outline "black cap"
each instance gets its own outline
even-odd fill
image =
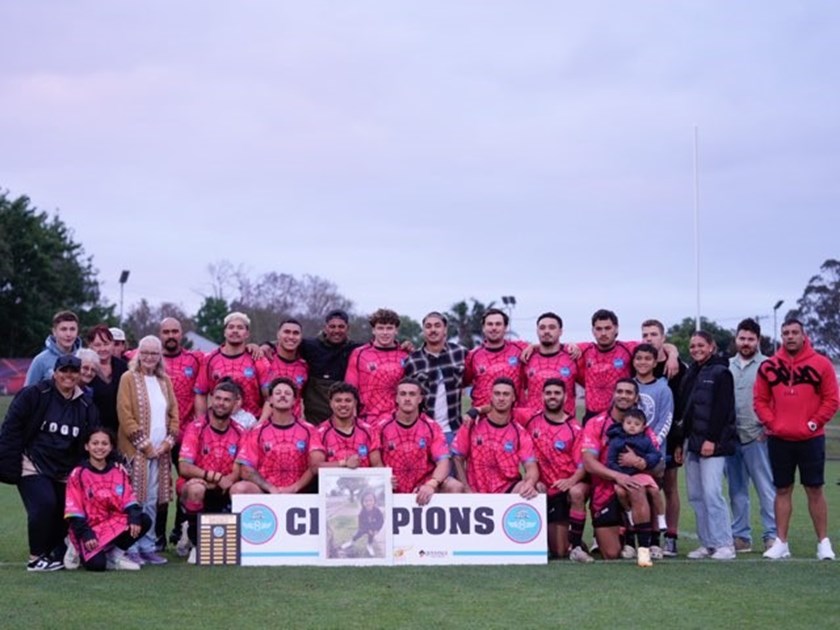
[[[74,355],[70,354],[60,356],[56,361],[54,367],[55,372],[64,369],[71,369],[75,371],[80,371],[81,367],[81,360]]]
[[[333,319],[338,318],[342,320],[346,323],[349,323],[349,316],[345,310],[339,309],[335,309],[326,314],[325,322],[328,322]]]

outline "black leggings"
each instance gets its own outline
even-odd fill
[[[63,541],[67,532],[67,526],[64,517],[66,484],[43,475],[38,474],[21,477],[17,487],[27,513],[27,525],[30,555],[39,557],[53,553],[54,559],[59,559],[63,549]]]
[[[127,529],[118,536],[104,549],[100,550],[97,554],[82,562],[85,569],[92,571],[105,571],[107,567],[107,553],[110,548],[114,546],[125,551],[149,530],[151,526],[151,518],[146,514],[142,514],[141,519],[141,530],[137,538],[132,537]]]

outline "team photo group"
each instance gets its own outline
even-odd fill
[[[251,339],[249,315],[236,311],[225,316],[222,345],[207,354],[184,348],[181,322],[170,318],[128,350],[124,331],[101,324],[83,332],[73,311],[57,312],[44,349],[31,363],[24,388],[14,397],[0,431],[0,481],[15,485],[25,508],[29,549],[27,571],[88,570],[133,570],[168,563],[167,545],[195,564],[198,515],[230,512],[232,495],[317,493],[320,469],[390,467],[393,493],[413,494],[418,506],[434,505],[436,493],[512,493],[523,501],[544,500],[549,557],[584,563],[625,558],[645,568],[668,556],[722,562],[753,551],[770,560],[814,555],[814,549],[792,549],[788,542],[794,484],[802,485],[815,535],[816,559],[834,560],[824,494],[825,428],[840,406],[833,363],[813,349],[801,321],[789,318],[780,326],[781,345],[770,358],[760,352],[761,330],[755,319],[743,319],[736,329],[734,356],[726,359],[710,334],[699,330],[690,337],[690,365],[683,363],[658,319],[642,321],[639,340],[619,340],[619,319],[612,310],[597,310],[591,317],[592,340],[562,341],[563,319],[552,311],[537,317],[534,343],[510,338],[508,313],[492,307],[482,314],[482,342],[470,350],[449,338],[447,316],[434,310],[423,317],[421,346],[399,339],[400,315],[383,308],[370,315],[370,339],[350,340],[348,314],[340,309],[327,313],[319,335],[305,338],[300,321],[282,320],[271,343]],[[336,546],[336,553],[374,557],[385,521],[373,491],[360,495],[353,534]],[[681,498],[695,511],[698,546],[679,544]],[[761,531],[751,528],[753,510],[760,512]],[[595,536],[583,540],[587,520]],[[686,496],[680,497],[680,468]],[[751,506],[751,485],[758,504]]]

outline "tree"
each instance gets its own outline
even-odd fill
[[[399,341],[409,340],[414,344],[415,348],[419,348],[423,343],[422,332],[422,328],[421,324],[409,316],[405,315],[401,315],[400,318],[399,337]]]
[[[11,200],[7,193],[0,191],[0,356],[12,357],[33,355],[43,348],[44,339],[50,331],[53,314],[60,310],[72,310],[80,317],[82,328],[99,322],[116,323],[113,305],[107,306],[102,302],[96,269],[81,245],[73,240],[73,232],[57,215],[52,217],[30,205],[30,199],[24,196]]]
[[[460,343],[470,349],[480,342],[483,334],[482,318],[485,311],[493,306],[496,302],[491,302],[486,305],[474,298],[470,298],[471,304],[463,300],[452,305],[446,315],[449,322],[449,328],[448,333],[450,338],[457,337]]]
[[[164,302],[153,308],[145,298],[130,309],[124,322],[123,327],[130,341],[135,343],[147,335],[155,335],[159,333],[160,323],[164,318],[172,317],[180,321],[184,333],[195,329],[191,318],[185,313],[181,307],[170,302]]]
[[[196,331],[201,335],[217,343],[222,343],[224,336],[224,318],[229,312],[229,308],[225,298],[206,296],[195,317],[195,323]]]
[[[680,324],[672,325],[667,331],[667,340],[672,343],[678,348],[681,358],[690,363],[689,346],[690,339],[695,330],[695,319],[691,317],[685,317]],[[701,329],[711,334],[718,346],[718,354],[723,355],[734,353],[734,332],[721,326],[715,322],[701,316]]]
[[[801,297],[797,302],[797,308],[788,312],[787,317],[795,317],[801,320],[812,343],[817,349],[836,359],[840,356],[840,260],[828,259],[820,267],[821,272],[810,279]]]

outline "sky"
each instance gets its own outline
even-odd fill
[[[212,289],[208,265],[226,260],[256,276],[271,271],[327,277],[363,314],[385,306],[416,318],[470,296],[486,302],[514,295],[513,329],[532,339],[536,315],[551,310],[564,317],[566,340],[589,340],[589,316],[600,307],[617,311],[623,338],[637,338],[641,320],[656,316],[668,326],[696,313],[694,140],[697,136],[701,314],[733,329],[742,316],[761,316],[766,331],[772,327],[773,305],[782,298],[781,318],[827,258],[838,258],[840,179],[840,4],[832,1],[640,1],[553,2],[484,0],[376,1],[107,2],[2,2],[0,84],[0,188],[62,218],[94,261],[107,299],[118,303],[120,270],[132,271],[125,289],[125,310],[140,300],[176,302],[192,313]]]

